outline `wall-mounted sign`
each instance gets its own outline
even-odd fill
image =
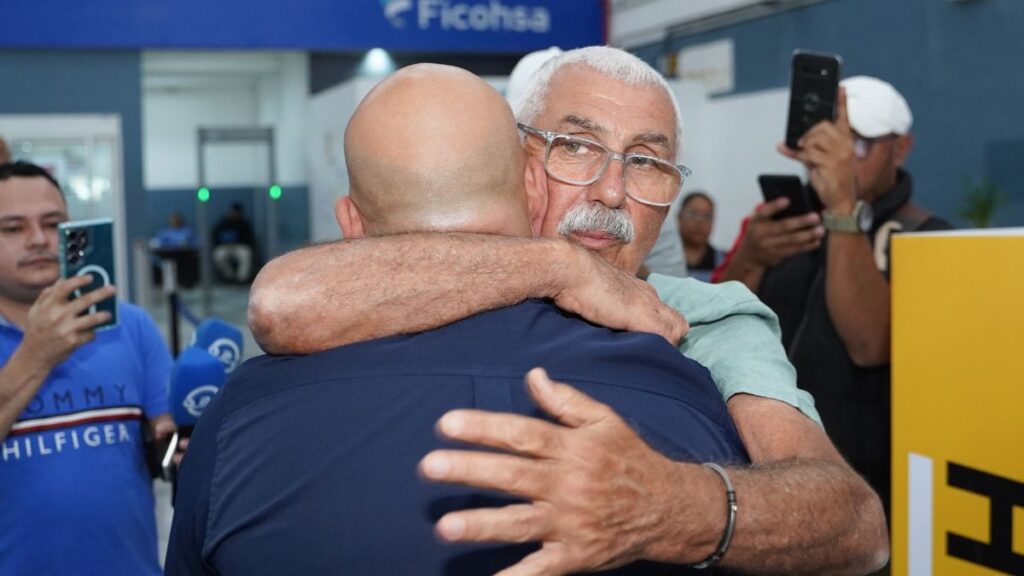
[[[5,18],[0,18],[0,47],[77,48],[258,48],[322,50],[362,50],[377,47],[398,51],[461,52],[501,53],[530,51],[555,45],[566,48],[605,43],[606,18],[604,0],[304,0],[296,3],[277,0],[95,0],[57,4],[46,0],[7,0],[4,5]]]
[[[676,74],[680,79],[698,82],[705,86],[709,95],[718,95],[733,92],[735,85],[735,67],[734,46],[732,38],[728,38],[684,48],[678,52],[676,58]]]

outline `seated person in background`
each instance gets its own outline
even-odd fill
[[[162,249],[195,249],[198,245],[197,238],[193,230],[187,226],[183,215],[177,211],[173,211],[168,218],[168,226],[158,231],[151,243],[151,247]]]
[[[343,241],[300,250],[275,260],[260,272],[250,298],[250,324],[264,350],[306,352],[387,335],[420,331],[532,297],[552,298],[558,306],[607,327],[657,332],[676,344],[683,333],[678,316],[655,297],[652,284],[666,301],[686,314],[692,326],[678,349],[708,367],[727,404],[755,466],[728,470],[745,507],[723,564],[746,571],[853,573],[884,563],[887,550],[885,524],[877,497],[838,455],[814,417],[813,404],[794,385],[795,376],[781,349],[775,317],[739,283],[722,286],[652,274],[648,285],[633,276],[652,245],[671,202],[678,194],[684,171],[675,165],[682,132],[673,93],[657,72],[631,54],[609,47],[590,47],[558,55],[539,70],[517,107],[528,157],[527,189],[548,195],[535,239],[475,234],[410,233]],[[458,440],[493,447],[506,447],[498,431],[516,429],[518,445],[550,447],[539,454],[523,453],[496,459],[489,453],[470,451],[429,456],[422,470],[429,478],[507,491],[539,501],[535,507],[448,514],[439,522],[438,533],[448,540],[545,541],[541,556],[528,559],[562,573],[620,564],[639,558],[692,562],[708,558],[722,539],[727,517],[720,501],[709,499],[680,510],[681,499],[662,499],[669,491],[695,493],[723,488],[721,480],[698,466],[648,470],[649,448],[610,431],[608,423],[622,421],[581,401],[563,399],[574,426],[553,427],[514,415],[490,414],[485,427],[475,421],[445,434]],[[624,509],[620,486],[642,487]],[[449,219],[450,207],[436,206],[435,220]],[[534,457],[545,461],[544,467],[531,466]],[[351,201],[363,213],[373,208]],[[439,458],[449,466],[427,466]],[[505,161],[492,154],[491,164]]]
[[[161,284],[163,280],[163,270],[160,265],[161,261],[169,259],[175,263],[176,269],[176,281],[182,288],[192,288],[197,282],[199,278],[199,267],[198,240],[193,230],[186,225],[183,215],[176,210],[169,215],[168,226],[158,231],[156,235],[150,240],[154,284]]]
[[[723,258],[724,253],[710,244],[710,238],[714,222],[715,206],[710,196],[703,192],[695,191],[685,196],[677,216],[678,228],[684,251],[689,276],[705,282],[710,280],[711,273]]]
[[[740,439],[706,370],[682,356],[662,338],[651,334],[616,332],[566,316],[548,302],[531,300],[488,312],[428,332],[368,341],[302,357],[262,357],[245,363],[209,405],[195,431],[182,467],[167,562],[167,574],[490,574],[513,565],[539,546],[532,544],[447,545],[435,539],[433,523],[445,513],[471,506],[520,505],[473,489],[427,484],[414,473],[418,461],[430,451],[446,446],[434,433],[435,421],[452,408],[472,408],[538,414],[521,382],[524,372],[537,365],[615,408],[663,456],[650,451],[648,467],[671,469],[680,461],[738,463],[746,460]],[[496,91],[474,75],[457,68],[428,64],[406,67],[377,86],[358,107],[346,131],[345,150],[352,194],[338,202],[337,217],[347,239],[419,231],[469,231],[527,238],[546,202],[539,190],[524,192],[525,159],[510,110]],[[721,486],[670,495],[680,503],[710,500],[723,507]],[[530,390],[545,409],[543,390],[557,386],[540,370],[530,373]],[[632,564],[622,574],[688,573],[677,566]],[[632,505],[627,495],[619,505]]]
[[[244,217],[241,203],[234,203],[226,214],[217,223],[212,233],[213,244],[212,259],[218,270],[226,279],[240,283],[245,283],[249,281],[252,268],[254,240],[252,228],[249,222]]]

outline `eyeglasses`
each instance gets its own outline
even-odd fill
[[[544,165],[546,172],[550,177],[568,184],[585,186],[594,183],[604,175],[612,159],[621,161],[623,165],[622,182],[626,195],[638,202],[648,205],[662,207],[671,205],[678,195],[685,180],[692,173],[690,169],[653,156],[631,153],[613,152],[600,143],[584,138],[541,130],[518,122],[517,127],[528,134],[543,138],[546,142]]]
[[[869,153],[874,144],[895,139],[899,137],[896,133],[874,138],[866,138],[859,136],[855,136],[854,143],[854,154],[856,158],[861,159],[865,158]]]

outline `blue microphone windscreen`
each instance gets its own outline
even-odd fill
[[[195,424],[205,407],[226,381],[226,375],[220,362],[204,350],[191,346],[181,353],[172,367],[169,391],[169,399],[173,419],[178,426],[190,426]]]
[[[193,345],[206,351],[222,363],[224,371],[229,374],[233,372],[241,362],[244,344],[242,332],[235,326],[222,320],[214,318],[209,318],[198,325],[193,338]]]

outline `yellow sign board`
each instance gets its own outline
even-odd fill
[[[893,243],[892,421],[893,425],[892,573],[920,576],[1024,574],[1024,228],[895,236]]]

